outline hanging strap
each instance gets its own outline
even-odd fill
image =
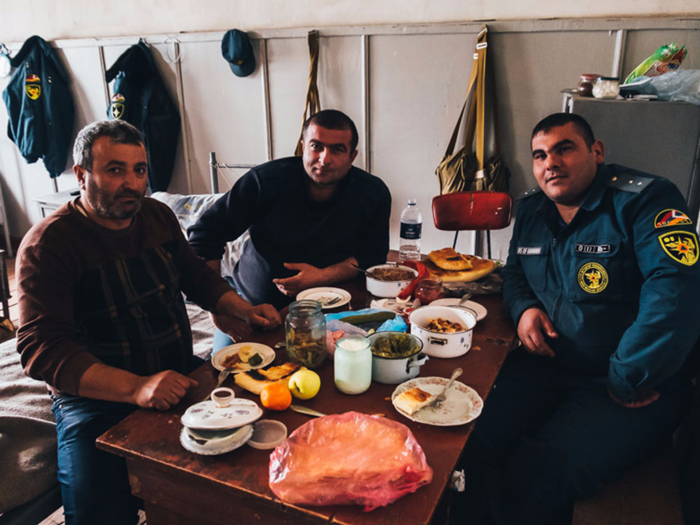
[[[319,36],[318,31],[314,30],[308,32],[308,43],[310,59],[310,71],[306,98],[302,121],[302,127],[295,151],[295,156],[302,156],[303,125],[306,120],[320,110],[320,102],[317,83],[318,62],[319,54]]]
[[[475,89],[476,107],[476,125],[475,129],[477,168],[476,178],[483,176],[484,159],[485,151],[485,97],[486,75],[487,45],[487,28],[485,27],[479,35],[477,42],[475,56],[477,56],[478,72]]]
[[[478,165],[478,169],[483,169],[483,101],[479,111],[479,94],[483,92],[483,87],[479,88],[483,83],[485,71],[487,27],[485,26],[477,36],[477,42],[475,52],[473,56],[474,60],[468,87],[466,97],[449,143],[445,153],[445,157],[453,154],[455,148],[460,127],[468,105],[466,125],[464,135],[464,147],[470,146],[473,142],[475,135],[479,129],[479,116],[481,115],[481,123],[482,137],[480,142],[477,141],[477,148],[481,143],[482,149],[480,158],[477,150],[477,159],[482,159]]]

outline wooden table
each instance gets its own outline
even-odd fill
[[[200,382],[179,405],[166,412],[139,410],[97,439],[97,447],[126,458],[133,495],[143,499],[149,525],[257,523],[272,524],[332,523],[337,524],[429,524],[435,519],[457,463],[474,423],[455,427],[436,427],[412,422],[395,411],[389,398],[396,386],[373,383],[367,392],[358,396],[344,395],[334,387],[332,361],[328,361],[318,371],[323,383],[319,394],[311,400],[299,403],[327,414],[340,413],[353,410],[371,414],[378,413],[407,425],[423,449],[435,475],[431,483],[385,507],[366,513],[358,506],[305,507],[285,504],[275,497],[268,485],[269,451],[256,450],[246,446],[221,456],[201,456],[186,451],[179,442],[181,427],[180,417],[189,406],[201,400],[215,385],[218,372],[208,362],[191,375]],[[474,298],[488,309],[488,316],[475,327],[472,349],[462,357],[450,359],[431,358],[421,369],[420,376],[448,376],[457,365],[465,369],[460,381],[474,388],[482,397],[486,397],[501,367],[514,338],[513,326],[501,310],[501,297],[493,295]],[[367,307],[371,298],[364,289],[364,279],[357,279],[342,286],[352,293],[352,310]],[[264,418],[277,419],[286,425],[290,434],[310,418],[289,410],[284,412],[265,412]],[[284,329],[268,333],[256,333],[252,339],[271,346],[284,339]],[[275,364],[287,361],[286,350],[278,350]],[[237,396],[259,399],[235,386]],[[234,386],[230,377],[223,385]]]

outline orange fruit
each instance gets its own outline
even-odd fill
[[[285,410],[292,404],[292,395],[285,381],[274,383],[265,386],[260,393],[261,404],[266,408],[281,411]]]

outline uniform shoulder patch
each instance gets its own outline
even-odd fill
[[[688,266],[692,266],[698,261],[698,240],[695,233],[684,231],[673,231],[662,234],[658,238],[661,245],[666,254],[678,263]]]
[[[666,209],[657,214],[654,220],[654,228],[661,228],[682,225],[692,225],[692,220],[684,213],[675,209]]]
[[[116,93],[112,98],[112,100],[110,108],[110,112],[113,119],[121,119],[124,113],[125,107],[125,97],[119,93]]]
[[[28,98],[33,100],[37,100],[41,95],[41,82],[40,77],[35,74],[29,74],[25,79],[25,92]]]
[[[625,191],[635,193],[639,193],[645,189],[654,179],[651,177],[647,177],[631,173],[621,173],[623,174],[613,175],[608,182],[608,186]]]

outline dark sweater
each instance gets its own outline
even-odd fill
[[[54,390],[76,395],[81,375],[97,361],[141,375],[149,375],[168,369],[187,373],[193,348],[190,327],[181,291],[206,310],[213,310],[220,297],[231,288],[194,253],[184,238],[176,219],[168,207],[152,199],[144,199],[143,206],[127,229],[110,231],[81,214],[72,202],[63,206],[55,213],[33,227],[24,238],[17,257],[17,278],[20,314],[17,344],[26,373],[33,378],[47,382]]]
[[[234,271],[234,283],[253,304],[271,303],[280,309],[290,301],[272,283],[272,278],[285,278],[297,273],[284,268],[283,263],[308,263],[320,269],[354,256],[362,268],[385,262],[389,247],[389,220],[391,209],[391,196],[383,180],[353,166],[340,183],[332,199],[325,202],[314,202],[307,187],[307,176],[300,157],[290,157],[266,163],[250,170],[189,229],[189,240],[197,253],[208,260],[219,260],[223,254],[225,243],[238,237],[249,228],[250,238]]]

